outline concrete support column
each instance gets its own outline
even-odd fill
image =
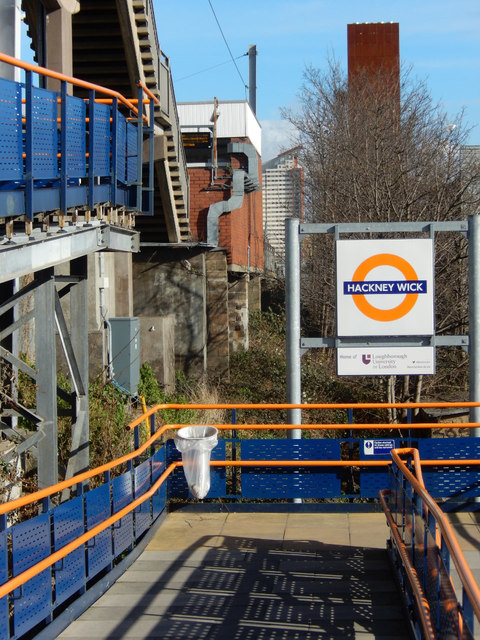
[[[229,335],[230,351],[233,353],[240,350],[248,350],[249,342],[248,338],[249,334],[248,322],[249,316],[249,303],[248,276],[245,274],[234,279],[229,282],[229,297],[228,301],[229,311]]]
[[[115,280],[109,284],[114,287],[115,295],[115,317],[133,317],[133,289],[132,266],[132,255],[123,253],[115,253],[114,258]]]
[[[46,67],[50,69],[69,76],[73,76],[72,35],[72,14],[69,9],[62,7],[47,14],[45,27],[46,33],[45,41],[46,43]],[[52,78],[48,78],[46,82],[46,88],[53,91],[60,91],[60,82]],[[67,91],[71,92],[71,86],[69,86]]]
[[[228,310],[228,283],[226,255],[222,250],[205,254],[206,266],[207,298],[207,324],[208,328],[207,347],[208,373],[214,377],[229,377],[229,333]]]
[[[0,0],[0,40],[2,52],[18,59],[21,57],[21,0]],[[0,63],[0,77],[20,82],[21,78],[20,69],[5,63]]]
[[[248,284],[248,292],[249,308],[249,312],[257,312],[261,311],[261,277],[252,277],[251,275]]]

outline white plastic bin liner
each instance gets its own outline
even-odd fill
[[[183,466],[184,472],[188,485],[190,491],[194,497],[201,499],[206,496],[210,488],[210,452],[218,443],[218,430],[211,426],[196,425],[182,428],[178,430],[174,440],[177,450],[182,453]]]

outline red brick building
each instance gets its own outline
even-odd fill
[[[253,274],[263,270],[263,229],[261,183],[261,128],[247,102],[206,102],[178,104],[190,182],[190,228],[193,240],[226,250],[228,271]]]

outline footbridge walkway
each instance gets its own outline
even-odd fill
[[[232,421],[216,426],[221,435],[210,456],[211,487],[203,502],[192,499],[172,436],[181,425],[171,422],[171,410],[210,409],[212,405],[157,405],[129,425],[132,436],[132,452],[113,462],[1,506],[2,528],[0,535],[0,639],[7,640],[26,638],[235,638],[239,639],[396,638],[479,638],[480,594],[475,579],[479,566],[479,529],[476,510],[479,491],[479,443],[468,435],[442,437],[444,430],[467,433],[478,424],[455,422],[414,422],[416,411],[439,405],[420,403],[395,405],[373,404],[216,406],[232,412]],[[301,408],[306,422],[302,440],[284,438],[294,427],[280,420],[286,408]],[[248,421],[253,411],[278,412],[277,425]],[[405,424],[393,425],[385,419],[389,407],[405,412]]]

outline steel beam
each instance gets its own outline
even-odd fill
[[[54,233],[39,233],[35,232],[29,236],[14,236],[13,241],[0,243],[0,282],[4,282],[67,262],[101,250],[132,252],[139,251],[139,232],[111,226],[105,223],[90,225],[76,226],[71,229]]]
[[[72,421],[72,437],[70,454],[66,472],[66,479],[89,469],[89,407],[88,388],[89,366],[88,333],[88,298],[87,294],[88,260],[86,256],[71,262],[70,267],[70,274],[81,279],[72,287],[70,293],[70,334],[71,344],[79,378],[75,388],[77,392],[75,399],[74,415]]]
[[[55,343],[55,287],[53,269],[49,270],[50,278],[35,290],[35,342],[37,378],[36,383],[36,410],[37,414],[43,418],[43,422],[40,428],[44,437],[39,441],[37,449],[38,455],[37,463],[38,479],[38,488],[42,489],[58,482],[58,447],[57,414],[57,397]]]

